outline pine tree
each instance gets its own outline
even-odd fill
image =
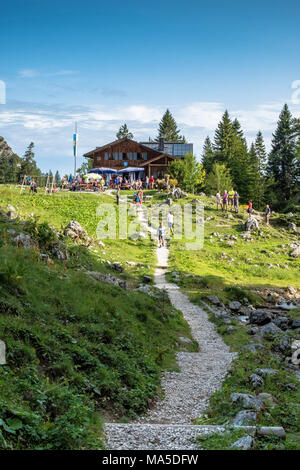
[[[34,145],[32,141],[27,148],[25,152],[24,156],[21,161],[21,166],[20,173],[22,177],[25,175],[32,176],[36,176],[41,174],[40,170],[37,167],[36,163],[34,159],[35,155],[33,151]]]
[[[124,138],[133,139],[133,135],[129,130],[126,123],[122,126],[121,126],[116,136],[118,140]]]
[[[223,115],[221,120],[215,132],[214,143],[213,147],[215,152],[217,161],[227,163],[230,156],[230,153],[232,149],[232,142],[234,134],[234,131],[232,123],[230,119],[228,111],[226,110]]]
[[[202,157],[202,164],[207,174],[211,172],[214,162],[215,156],[212,144],[210,138],[207,136],[204,143]]]
[[[156,141],[159,141],[159,138],[163,137],[167,142],[181,142],[185,143],[186,142],[185,137],[180,135],[180,131],[177,126],[177,124],[175,120],[169,110],[170,109],[167,109],[162,118],[159,124],[158,133],[158,137],[157,135]]]
[[[55,179],[54,177],[55,181],[55,184],[58,185],[61,183],[61,179],[59,171],[57,170],[55,174]]]
[[[285,200],[289,200],[296,188],[297,179],[299,176],[299,168],[297,156],[297,148],[296,143],[297,135],[293,119],[288,107],[286,103],[280,114],[279,119],[275,133],[273,134],[272,147],[269,157],[268,166],[268,174],[274,177],[275,184],[274,191]]]

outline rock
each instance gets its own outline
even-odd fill
[[[48,264],[54,264],[53,260],[46,254],[40,254],[40,260],[44,261]]]
[[[16,231],[14,229],[11,229],[7,230],[7,232],[8,233],[12,236],[16,234]]]
[[[131,233],[130,237],[132,240],[145,239],[147,238],[147,235],[143,232],[136,232],[132,234]]]
[[[231,448],[235,449],[244,450],[249,450],[254,448],[255,446],[255,441],[253,437],[251,436],[246,436],[244,437],[243,437],[238,440],[231,445]]]
[[[136,266],[136,263],[132,261],[126,261],[127,264],[131,266]]]
[[[79,223],[79,222],[71,220],[64,230],[64,234],[67,236],[72,236],[70,237],[75,238],[73,234],[75,233],[76,238],[81,239],[83,239],[87,237],[87,233],[85,229],[83,229]],[[69,233],[71,235],[66,235]]]
[[[221,253],[221,257],[222,259],[226,259],[227,257],[226,253],[222,252],[224,253]]]
[[[297,292],[295,288],[291,286],[289,286],[288,285],[287,290],[291,295],[295,295]]]
[[[251,423],[255,422],[257,418],[257,414],[255,411],[251,410],[243,410],[239,412],[234,419],[233,424],[235,426],[242,426],[251,425]]]
[[[68,260],[68,253],[65,245],[61,242],[58,242],[54,244],[52,248],[51,253],[55,256],[60,260],[65,261],[63,260]]]
[[[291,361],[292,364],[298,366],[300,365],[300,349],[297,349],[297,350],[293,352],[292,356]]]
[[[300,340],[294,340],[291,345],[291,350],[294,351],[300,348]]]
[[[251,374],[250,377],[249,376],[251,382],[254,389],[256,389],[263,386],[264,385],[264,381],[262,377],[254,373],[255,374]]]
[[[263,344],[255,343],[251,343],[247,345],[246,345],[241,348],[241,351],[249,351],[253,353],[257,353],[256,352],[265,350],[265,346],[261,345]]]
[[[284,335],[281,339],[279,343],[280,344],[273,344],[272,346],[272,350],[276,351],[274,352],[279,352],[286,356],[290,355],[291,351],[291,345],[292,341],[290,337],[286,335]]]
[[[295,223],[289,223],[288,226],[288,230],[297,231],[297,227]]]
[[[271,394],[267,393],[260,393],[258,396],[258,398],[262,400],[263,403],[267,406],[272,408],[272,407],[276,406],[278,402],[277,401]]]
[[[14,238],[13,241],[18,246],[28,250],[38,248],[38,244],[36,240],[32,239],[30,235],[26,234],[25,234],[21,232],[21,233]]]
[[[259,230],[259,225],[257,219],[253,216],[251,216],[246,222],[244,226],[244,230],[248,232],[254,230]]]
[[[6,345],[4,341],[0,340],[0,365],[5,365],[6,363]]]
[[[183,198],[187,197],[187,194],[178,187],[176,188],[174,188],[172,192],[172,197],[175,199]]]
[[[293,391],[297,389],[297,385],[293,383],[289,383],[285,385],[286,390],[291,391]]]
[[[229,246],[234,246],[235,244],[235,242],[233,241],[228,241],[227,244]]]
[[[264,310],[260,310],[259,309],[252,311],[249,318],[251,324],[264,325],[272,321],[272,317],[270,313]]]
[[[144,283],[151,283],[152,281],[152,277],[150,276],[144,275],[142,279]]]
[[[187,344],[191,344],[194,342],[190,339],[185,337],[180,336],[178,339],[182,342]]]
[[[7,215],[10,221],[11,220],[15,220],[17,218],[17,214],[16,210],[13,206],[9,204],[7,207],[8,210]]]
[[[278,374],[278,371],[276,369],[264,368],[257,368],[256,370],[255,368],[255,373],[263,377],[270,376],[274,376]]]
[[[286,438],[286,434],[284,428],[282,427],[267,427],[261,426],[263,427],[258,428],[257,433],[258,435],[265,436],[276,436],[281,438],[284,439]]]
[[[280,316],[276,316],[276,318],[274,320],[275,325],[281,329],[282,330],[287,330],[290,322],[290,319],[287,317]]]
[[[251,233],[249,232],[245,232],[247,233],[244,233],[240,235],[242,237],[240,238],[246,239],[250,239],[251,237]]]
[[[122,288],[126,290],[128,286],[127,285],[126,281],[117,278],[109,274],[105,274],[97,271],[85,271],[85,274],[89,276],[91,278],[97,281],[99,281],[117,286]]]
[[[122,264],[118,262],[114,262],[111,264],[111,268],[115,270],[116,271],[120,272],[120,273],[124,271],[124,269],[122,265],[120,265]]]
[[[282,330],[278,327],[272,322],[270,322],[262,327],[260,331],[261,335],[265,338],[269,337],[273,337],[277,335],[282,333]]]
[[[291,252],[291,256],[297,258],[300,254],[300,246],[296,246],[298,247],[296,248]]]
[[[294,320],[293,320],[291,325],[291,329],[295,329],[300,328],[300,320],[296,320],[298,319]]]
[[[210,301],[212,304],[217,305],[221,305],[222,303],[219,298],[215,295],[210,295],[212,296],[207,296],[206,299]]]
[[[242,404],[243,408],[248,409],[262,410],[261,409],[263,404],[262,400],[255,396],[250,394],[238,393],[232,393],[231,395],[231,399],[233,403],[237,403],[237,402]]]
[[[236,331],[236,328],[232,327],[234,326],[229,326],[226,331],[229,335],[230,334]]]
[[[234,311],[238,311],[242,305],[239,301],[231,301],[229,304],[229,308]]]
[[[251,328],[247,330],[247,334],[251,335],[255,335],[258,331],[258,327],[251,327]]]

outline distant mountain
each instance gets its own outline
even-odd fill
[[[0,158],[3,157],[9,157],[7,158],[13,157],[14,153],[12,149],[9,146],[3,137],[0,136]]]

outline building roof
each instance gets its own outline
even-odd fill
[[[139,145],[147,150],[149,149],[149,145],[148,147],[145,145],[141,143],[131,139],[124,137],[126,138],[119,139],[104,145],[105,146],[97,147],[95,149],[84,154],[82,155],[85,157],[92,157],[95,152],[97,152],[102,151],[111,146],[114,145],[127,141],[129,141],[137,144],[138,145]],[[155,152],[157,152],[158,155],[161,155],[165,153],[163,152],[161,152],[155,149],[151,149]]]

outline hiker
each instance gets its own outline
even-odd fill
[[[227,211],[228,209],[228,195],[227,190],[225,190],[222,198],[222,211]]]
[[[174,228],[173,230],[174,222],[174,216],[172,212],[173,211],[169,211],[167,218],[168,224],[169,229],[172,235],[174,235]]]
[[[219,210],[219,206],[220,206],[220,210],[222,208],[221,197],[220,191],[219,189],[216,195],[216,198],[217,210]]]
[[[249,217],[250,219],[253,211],[252,205],[252,201],[249,201],[249,202],[248,206],[247,211],[249,215]]]
[[[143,204],[143,191],[144,190],[140,189],[139,194],[140,204]]]
[[[238,213],[239,211],[239,195],[237,191],[234,192],[233,200],[235,212]]]
[[[271,210],[269,205],[266,205],[265,214],[266,225],[269,226],[269,221],[271,214]]]
[[[228,198],[229,206],[231,207],[231,211],[233,209],[234,205],[234,191],[232,187],[231,189],[228,193]]]
[[[150,186],[152,190],[154,187],[154,179],[152,175],[149,180]]]
[[[159,248],[163,247],[164,245],[165,247],[164,236],[164,230],[162,224],[162,222],[160,222],[158,229],[158,240]]]
[[[137,206],[138,205],[140,204],[140,200],[139,193],[135,192],[134,195],[134,200]]]
[[[148,191],[149,187],[149,178],[150,177],[146,176],[145,183],[146,188]]]

